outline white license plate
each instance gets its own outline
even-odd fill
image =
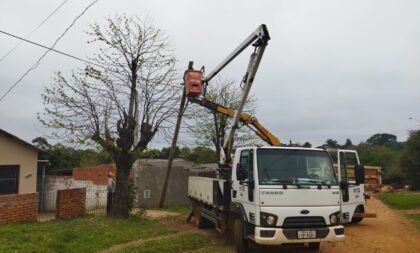
[[[309,239],[316,238],[316,231],[298,231],[298,239]]]

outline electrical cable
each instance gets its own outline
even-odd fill
[[[65,0],[51,13],[36,27],[28,34],[24,37],[27,38],[33,34],[36,31],[52,16],[69,0]],[[0,62],[3,60],[15,50],[22,42],[21,42],[17,44],[10,50],[4,55],[0,58]]]
[[[44,52],[44,54],[37,60],[35,64],[31,67],[13,84],[0,98],[0,102],[20,83],[23,79],[23,78],[27,76],[31,71],[36,69],[41,61],[47,54],[47,53],[51,51],[59,41],[68,31],[69,29],[73,27],[73,26],[80,17],[84,15],[87,10],[97,2],[99,1],[97,0],[93,0],[78,16],[77,15],[73,21],[65,30],[56,40],[51,47],[51,48]]]
[[[12,37],[37,46],[44,48],[49,50],[60,54],[88,64],[94,65],[102,68],[107,69],[107,68],[103,66],[96,63],[91,62],[87,60],[81,58],[64,52],[56,49],[51,48],[41,44],[29,40],[18,36],[4,31],[0,30],[0,33],[2,33],[4,34]]]

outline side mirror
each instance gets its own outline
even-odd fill
[[[246,180],[247,178],[248,180],[248,171],[244,168],[240,165],[242,164],[238,164],[236,170],[236,174],[237,180],[242,181]]]
[[[365,173],[364,166],[360,164],[359,164],[355,166],[355,180],[357,185],[364,184],[365,182]]]
[[[348,188],[350,184],[349,183],[348,181],[340,181],[340,188],[343,190]]]

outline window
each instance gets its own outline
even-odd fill
[[[340,164],[341,176],[341,180],[344,181],[355,180],[354,173],[355,165],[359,164],[358,163],[356,153],[352,152],[340,152]]]
[[[241,152],[240,160],[239,162],[241,167],[247,171],[248,178],[249,180],[253,180],[253,152],[249,150],[245,150]]]
[[[257,162],[259,179],[260,185],[279,184],[318,184],[335,185],[337,184],[331,161],[328,153],[324,151],[291,149],[266,149],[260,148],[257,152]]]
[[[0,195],[13,194],[18,194],[19,169],[19,165],[0,165]]]

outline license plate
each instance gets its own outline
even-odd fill
[[[298,239],[309,239],[316,238],[316,231],[298,231]]]

